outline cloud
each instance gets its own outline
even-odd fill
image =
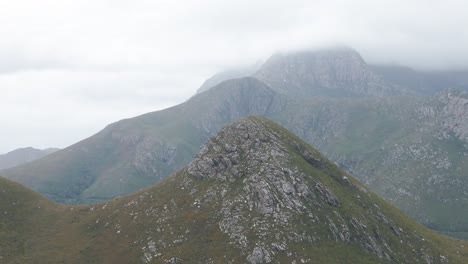
[[[187,0],[182,2],[167,0],[80,0],[16,0],[3,2],[0,11],[0,76],[2,136],[9,140],[0,143],[0,153],[23,145],[63,147],[92,134],[110,122],[142,113],[159,109],[184,101],[194,93],[203,80],[220,70],[265,59],[273,52],[341,44],[355,47],[368,62],[402,64],[422,69],[468,68],[468,32],[465,28],[468,22],[466,1],[403,0],[309,1],[291,0],[287,1],[261,0]]]

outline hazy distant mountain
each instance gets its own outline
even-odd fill
[[[232,123],[225,127],[203,147],[190,164],[162,182],[128,196],[97,205],[72,207],[54,204],[17,184],[0,178],[0,255],[3,263],[224,263],[468,263],[468,242],[451,239],[437,234],[414,222],[388,203],[374,194],[315,150],[277,124],[259,117],[248,117]]]
[[[422,223],[442,231],[465,236],[468,225],[468,212],[462,208],[468,208],[468,179],[465,174],[468,169],[468,106],[466,94],[449,90],[432,97],[415,95],[393,96],[380,96],[393,89],[377,86],[382,90],[364,89],[369,93],[365,96],[335,97],[299,96],[297,92],[287,95],[285,89],[281,94],[255,78],[250,77],[222,82],[214,88],[193,97],[185,103],[168,109],[121,121],[111,125],[94,136],[45,158],[1,173],[34,189],[57,201],[82,203],[100,201],[131,192],[160,180],[180,168],[188,164],[203,143],[226,123],[243,116],[252,114],[266,116],[280,123],[304,139],[401,209]],[[293,77],[298,74],[294,71],[288,71]]]
[[[339,97],[352,97],[375,96],[398,95],[409,93],[403,86],[397,86],[385,80],[368,66],[359,54],[355,50],[347,48],[332,48],[315,51],[304,51],[284,54],[278,53],[269,58],[263,65],[247,69],[222,72],[213,76],[204,83],[197,93],[207,90],[226,80],[248,76],[252,76],[266,83],[276,92],[296,97],[312,97],[316,96]]]
[[[433,95],[447,89],[455,89],[468,91],[468,70],[464,71],[417,71],[407,67],[396,66],[370,65],[371,69],[382,76],[386,80],[407,88],[421,95]]]
[[[313,97],[317,96],[338,97],[352,97],[402,95],[408,92],[402,87],[397,87],[383,79],[371,69],[357,52],[351,49],[345,48],[335,48],[316,51],[307,51],[285,54],[277,54],[268,59],[265,63],[253,76],[269,85],[274,90],[280,93],[296,97]]]
[[[202,85],[196,92],[196,94],[209,90],[211,88],[216,86],[222,82],[227,80],[240,78],[249,76],[256,72],[261,65],[262,64],[258,63],[253,65],[241,68],[238,68],[224,71],[216,74],[205,81]]]
[[[50,148],[42,150],[29,147],[27,148],[23,148],[12,151],[2,155],[0,155],[0,169],[5,169],[13,167],[29,162],[39,159],[56,151],[60,149],[54,148]]]
[[[114,123],[95,135],[45,158],[22,166],[0,172],[2,174],[38,191],[50,198],[62,202],[92,202],[105,200],[140,189],[160,180],[188,163],[203,143],[226,123],[240,117],[253,114],[264,115],[268,112],[273,112],[279,104],[277,94],[261,82],[253,78],[243,78],[222,83],[220,88],[194,96],[189,101],[174,107]]]
[[[448,89],[455,89],[468,91],[468,70],[450,71],[417,71],[408,67],[392,65],[368,65],[356,50],[348,48],[332,48],[316,51],[306,51],[273,55],[262,65],[245,69],[232,70],[219,73],[208,79],[196,93],[205,91],[226,80],[249,76],[253,76],[265,82],[278,92],[290,95],[308,96],[349,97],[378,96],[404,94],[433,95]]]

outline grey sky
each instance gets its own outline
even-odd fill
[[[310,48],[339,44],[356,48],[368,62],[405,64],[417,68],[468,68],[468,29],[467,2],[451,0],[439,1],[391,1],[359,0],[349,1],[199,0],[195,1],[151,0],[40,0],[0,0],[0,118],[1,128],[0,153],[24,146],[45,147],[64,147],[93,134],[109,123],[125,118],[177,104],[189,98],[206,78],[220,70],[238,65],[247,64],[266,58],[275,51]]]

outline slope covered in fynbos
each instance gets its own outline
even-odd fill
[[[38,197],[43,204],[32,203],[37,195],[18,186],[10,192],[0,192],[1,210],[9,213],[0,219],[0,232],[20,232],[22,241],[13,249],[2,246],[1,256],[4,263],[262,263],[465,263],[468,255],[466,242],[450,239],[436,234],[416,223],[367,189],[312,148],[283,128],[269,120],[258,117],[247,117],[229,124],[207,143],[189,165],[161,182],[131,195],[93,206],[66,207],[49,203]],[[19,230],[10,222],[27,203],[31,209],[27,215],[29,228]],[[18,195],[31,194],[27,202],[15,203]],[[9,245],[6,236],[0,236],[0,245]],[[8,181],[0,180],[7,188],[13,184]]]

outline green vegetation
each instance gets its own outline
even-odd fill
[[[109,126],[99,133],[85,140],[36,162],[0,172],[7,177],[13,179],[58,202],[74,204],[101,202],[133,192],[157,182],[188,164],[204,142],[225,124],[240,117],[253,114],[268,117],[288,128],[379,194],[418,221],[441,232],[454,234],[466,232],[468,225],[468,212],[460,209],[468,207],[468,177],[468,153],[466,139],[461,138],[455,131],[467,121],[455,119],[468,115],[452,105],[454,101],[467,95],[451,91],[454,97],[450,99],[445,95],[434,97],[403,96],[352,98],[299,98],[293,99],[275,92],[263,83],[253,78],[244,78],[224,82],[209,91],[198,94],[183,104],[164,110],[121,121]]]
[[[283,162],[288,162],[289,170],[303,173],[308,186],[313,186],[317,181],[334,193],[340,202],[339,206],[333,206],[317,201],[307,205],[307,211],[314,214],[320,221],[312,221],[310,217],[290,209],[283,209],[291,218],[287,226],[273,225],[273,217],[255,211],[245,210],[244,203],[235,204],[250,197],[244,193],[249,175],[245,175],[233,182],[193,177],[186,168],[160,182],[130,195],[102,203],[84,206],[68,206],[56,204],[12,181],[0,178],[0,263],[161,263],[175,257],[182,259],[186,263],[226,263],[231,260],[235,263],[243,263],[255,244],[267,241],[266,245],[276,241],[275,235],[283,232],[314,235],[316,242],[289,242],[287,251],[276,252],[272,263],[283,263],[303,259],[313,263],[374,263],[399,262],[414,263],[421,262],[424,253],[432,257],[433,264],[443,262],[442,255],[452,263],[466,263],[468,259],[468,242],[452,239],[438,234],[416,223],[390,204],[365,188],[357,181],[329,161],[317,151],[277,124],[259,117],[250,117],[244,120],[253,122],[265,130],[267,134],[279,138],[278,143],[287,146],[288,157]],[[327,218],[338,224],[351,223],[353,218],[360,219],[368,228],[378,232],[381,242],[385,241],[396,259],[388,261],[365,249],[356,231],[350,226],[351,238],[348,242],[333,238]],[[242,227],[250,232],[248,236],[250,242],[248,251],[241,250],[220,227],[223,217],[222,213],[232,201],[234,208],[239,208],[239,215],[248,225]],[[315,166],[304,158],[304,151],[309,153],[322,164]],[[223,150],[202,154],[207,157],[225,155]],[[261,225],[272,226],[264,236],[260,235]],[[247,153],[240,153],[242,167],[249,164],[244,158]],[[251,167],[243,167],[244,171],[261,171]],[[224,131],[231,131],[232,135],[240,135],[231,127]],[[219,142],[214,144],[223,144],[222,135]],[[401,235],[396,235],[395,227]]]

